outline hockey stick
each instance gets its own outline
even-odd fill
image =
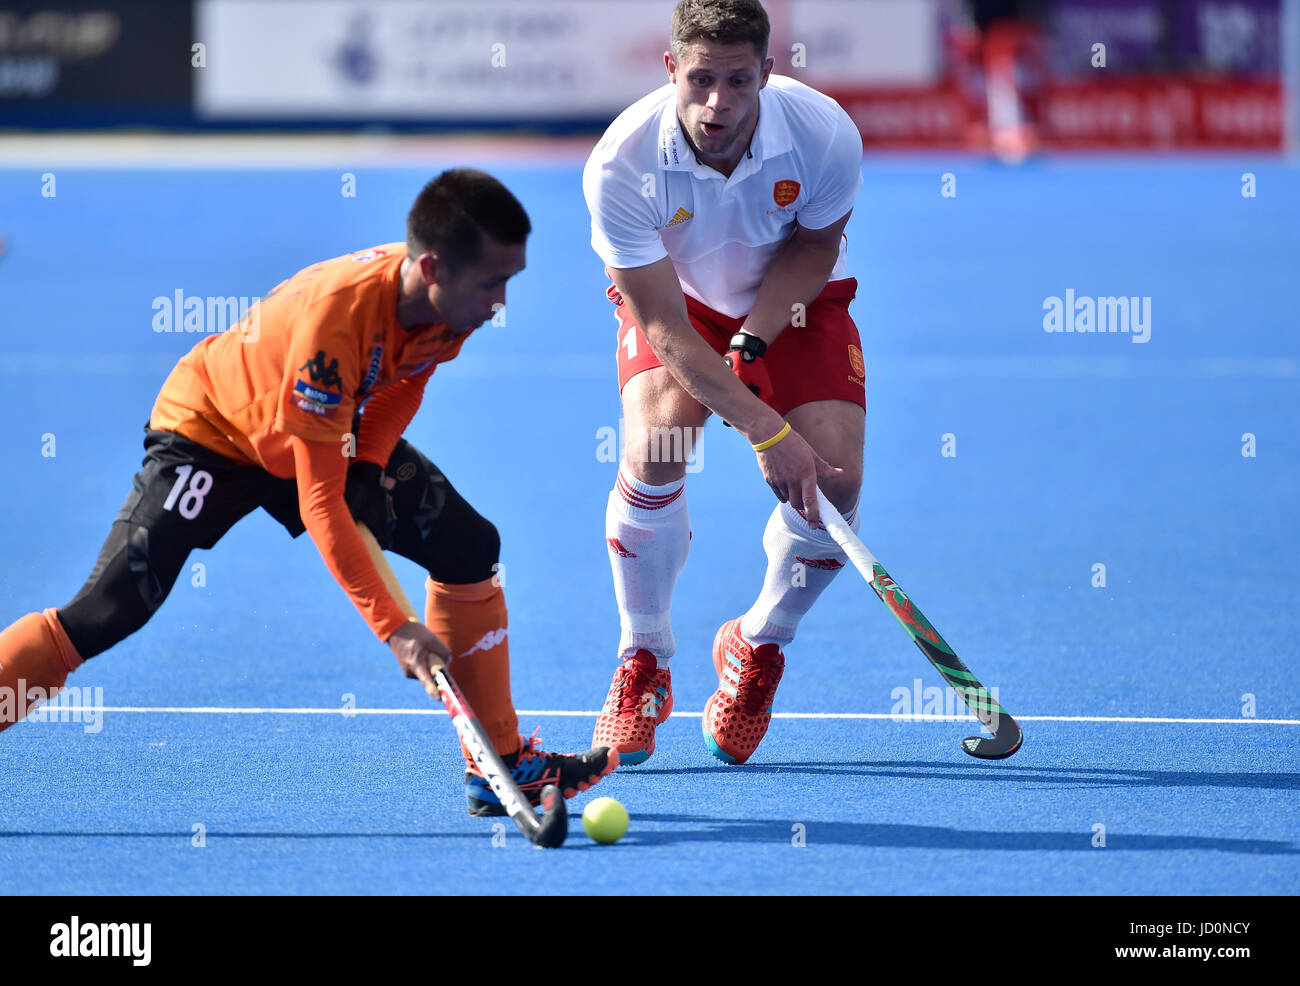
[[[992,738],[973,736],[962,740],[962,750],[973,756],[984,759],[1001,759],[1011,756],[1020,748],[1023,738],[1021,729],[1014,719],[980,683],[855,534],[822,492],[817,492],[821,521],[855,566],[929,660],[982,724],[994,734]]]
[[[438,667],[433,674],[441,698],[462,741],[503,806],[521,831],[535,847],[552,848],[562,846],[567,834],[567,808],[556,785],[547,785],[541,792],[543,815],[539,817],[513,780],[509,771],[448,670]],[[416,612],[387,561],[372,532],[361,522],[357,526],[374,564],[390,593],[410,619],[417,620]]]

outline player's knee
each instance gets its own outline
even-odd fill
[[[629,470],[638,481],[652,485],[663,485],[681,480],[690,466],[699,460],[702,425],[689,415],[674,415],[666,408],[664,413],[657,414],[648,421],[644,419],[625,426],[625,445],[623,459]]]
[[[472,584],[491,578],[498,573],[501,542],[500,536],[494,524],[476,512],[462,517],[457,525],[454,533],[441,542],[437,556],[428,566],[429,575],[436,581],[451,584]]]
[[[144,626],[163,603],[171,588],[185,555],[164,551],[160,558],[156,541],[151,545],[148,531],[140,526],[117,522],[92,574],[73,600],[59,610],[60,619],[79,654],[85,659],[103,652]]]
[[[499,562],[501,543],[499,532],[493,523],[479,515],[477,527],[473,534],[473,538],[476,549],[473,553],[476,567],[481,571],[487,570],[483,577],[487,578],[493,573],[493,569]]]
[[[629,381],[623,392],[624,428],[624,460],[637,480],[653,485],[662,485],[680,480],[689,466],[697,461],[702,430],[709,412],[682,389],[665,368],[658,367],[639,374]]]
[[[77,651],[85,660],[109,649],[144,626],[158,608],[128,587],[100,584],[78,596],[66,606],[59,610],[60,621]]]
[[[824,494],[841,514],[847,514],[859,501],[862,479],[861,468],[846,466],[840,474],[821,478],[819,485]]]

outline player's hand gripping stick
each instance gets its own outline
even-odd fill
[[[440,697],[450,716],[460,738],[501,803],[524,835],[537,847],[559,847],[567,836],[567,811],[563,797],[555,785],[548,785],[541,793],[543,815],[539,817],[513,780],[510,773],[448,670],[440,665],[430,669]],[[415,611],[369,529],[361,522],[356,525],[379,573],[390,593],[412,621],[419,621]]]

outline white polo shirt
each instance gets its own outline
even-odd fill
[[[670,82],[633,104],[612,123],[586,163],[583,179],[585,197],[592,216],[592,247],[608,267],[634,269],[670,256],[685,293],[731,318],[747,315],[774,256],[799,224],[810,229],[825,228],[851,210],[861,185],[862,141],[853,121],[833,99],[789,77],[773,74],[759,94],[759,119],[747,154],[728,178],[698,161],[678,125],[675,88]],[[829,280],[846,277],[846,241],[841,239],[840,253]]]

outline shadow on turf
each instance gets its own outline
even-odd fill
[[[956,829],[933,826],[836,821],[803,823],[806,845],[856,846],[867,848],[922,848],[926,849],[1095,852],[1089,831],[1045,832],[1004,832]],[[633,829],[619,844],[648,846],[698,842],[753,843],[791,843],[794,821],[730,819],[678,814],[636,813]],[[1197,850],[1275,855],[1298,855],[1300,850],[1289,843],[1269,840],[1113,833],[1107,835],[1107,851],[1139,850],[1148,851]],[[635,827],[635,822],[685,823],[689,828],[650,832]]]
[[[819,775],[877,776],[926,780],[1027,783],[1079,787],[1113,786],[1128,787],[1211,787],[1300,790],[1300,773],[1215,773],[1200,771],[1167,771],[1146,769],[1096,768],[1065,768],[1019,765],[1012,762],[993,764],[971,760],[962,762],[858,761],[769,763],[751,763],[739,767],[719,764],[676,768],[629,768],[626,774],[716,774],[722,772],[769,773],[801,773]]]
[[[804,821],[806,844],[891,848],[1035,851],[1093,851],[1090,832],[1001,832],[900,824]],[[690,826],[678,829],[647,831],[634,824],[632,831],[619,842],[623,845],[658,846],[679,843],[791,843],[794,822],[787,820],[735,819],[683,814],[656,814],[636,812],[635,821]],[[1109,833],[1107,847],[1111,850],[1202,850],[1271,855],[1300,855],[1300,850],[1289,843],[1271,840]],[[481,840],[484,832],[342,832],[208,831],[209,840],[287,840],[398,839],[405,841],[428,839]],[[190,839],[189,831],[63,831],[0,831],[0,840],[11,838]],[[569,837],[564,848],[599,848],[582,836],[581,814],[570,811]]]

